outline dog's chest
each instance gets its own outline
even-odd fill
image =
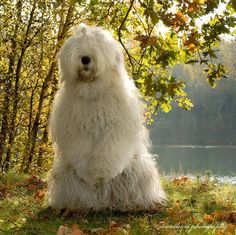
[[[118,114],[118,103],[114,104],[114,101],[103,99],[105,100],[97,100],[90,102],[78,100],[74,101],[71,107],[71,111],[68,119],[70,123],[73,123],[75,128],[69,130],[75,134],[84,136],[89,135],[94,137],[98,137],[106,130],[113,125],[117,118]]]

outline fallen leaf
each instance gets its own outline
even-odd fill
[[[225,221],[229,223],[236,223],[236,211],[231,211],[231,212],[224,210],[220,211],[215,211],[211,214],[214,219],[218,221]]]
[[[214,221],[214,217],[213,219],[212,215],[205,214],[203,217],[203,218],[206,222],[210,222],[210,223]]]
[[[234,212],[230,212],[229,217],[227,219],[228,222],[236,224],[236,211],[232,211]]]
[[[227,233],[234,235],[232,234],[236,234],[235,233],[236,226],[234,224],[230,223],[231,224],[228,224],[225,230],[225,232],[229,232]]]
[[[59,228],[58,233],[57,231],[57,235],[67,235],[69,230],[69,228],[65,226],[62,226],[62,224]]]
[[[5,198],[7,197],[9,188],[7,187],[9,186],[3,184],[1,185],[0,186],[0,199]]]
[[[192,223],[195,225],[197,225],[201,223],[196,217],[192,216]]]
[[[35,175],[31,176],[28,178],[24,180],[24,186],[25,186],[30,190],[35,190],[37,188],[44,188],[48,185],[47,184],[44,180],[41,179],[37,176],[33,176]]]
[[[27,189],[33,191],[37,189],[37,186],[33,184],[29,184],[27,187]]]
[[[77,224],[73,224],[71,227],[73,231],[72,231],[71,235],[83,235],[83,233],[79,228]]]
[[[177,186],[181,186],[185,184],[189,179],[189,177],[185,176],[183,176],[179,178],[175,178],[173,181],[173,183]]]
[[[114,221],[110,221],[110,229],[117,227],[121,227],[121,225],[120,225]]]
[[[110,234],[128,234],[128,231],[127,231],[125,226],[122,225],[117,223],[114,221],[110,221],[110,227],[109,225],[110,232],[109,230]]]
[[[40,189],[35,193],[34,198],[36,202],[38,202],[42,200],[45,196],[47,191],[47,189],[43,188],[45,189]]]
[[[92,233],[99,235],[106,235],[107,234],[107,230],[106,230],[103,228],[94,228],[96,229],[92,229],[91,232]]]
[[[75,229],[77,230],[73,230],[71,234],[70,232],[70,235],[83,235],[83,232],[81,230]]]
[[[77,224],[73,224],[71,227],[73,231],[74,230],[79,229]]]
[[[180,208],[180,201],[178,200],[176,200],[175,205],[176,208]]]

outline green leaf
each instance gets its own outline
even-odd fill
[[[231,3],[233,8],[236,12],[236,0],[230,0],[230,5]]]
[[[193,64],[199,62],[199,60],[194,59],[190,59],[192,60],[188,60],[188,61],[184,63],[187,64]]]
[[[98,4],[100,2],[97,0],[90,0],[90,6],[93,6]]]

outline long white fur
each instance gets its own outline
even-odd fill
[[[156,204],[164,202],[165,194],[161,186],[155,161],[149,151],[149,139],[148,132],[144,124],[143,112],[143,105],[139,92],[125,70],[123,54],[119,43],[107,32],[100,28],[80,25],[74,35],[69,38],[61,48],[59,55],[60,88],[56,94],[51,113],[49,127],[53,142],[55,154],[55,159],[49,182],[49,204],[53,207],[58,208],[103,210],[108,208],[121,211],[147,209],[154,208]],[[85,71],[80,59],[84,56],[89,56],[91,60]]]

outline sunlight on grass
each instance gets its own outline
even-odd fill
[[[107,234],[162,234],[166,235],[171,234],[207,234],[234,234],[236,219],[236,186],[227,184],[220,184],[209,179],[207,175],[201,178],[191,179],[187,176],[181,176],[171,179],[163,178],[163,185],[169,198],[167,204],[159,209],[159,211],[126,213],[110,212],[89,213],[78,211],[57,211],[47,207],[45,188],[48,186],[43,179],[35,176],[9,174],[0,177],[1,182],[0,187],[0,234],[57,234],[59,227],[62,231],[67,230],[69,235],[73,230],[75,234],[96,234],[100,235]]]

